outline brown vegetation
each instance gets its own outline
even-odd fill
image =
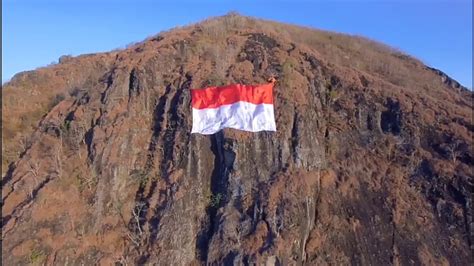
[[[7,265],[31,263],[60,264],[205,264],[374,264],[447,263],[468,264],[471,244],[472,215],[470,191],[472,187],[472,92],[460,87],[441,72],[428,68],[421,62],[394,49],[364,38],[305,28],[231,14],[165,32],[113,52],[75,57],[62,57],[59,64],[16,75],[3,89],[3,150],[2,209],[3,263]],[[278,131],[254,133],[226,130],[211,136],[191,135],[190,89],[236,82],[263,83],[271,76],[279,77],[275,89],[275,112]]]

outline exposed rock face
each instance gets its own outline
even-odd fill
[[[329,36],[334,40],[345,38],[369,46],[372,42],[329,33],[305,30],[304,34],[315,34],[314,46],[293,37],[304,29],[231,15],[163,34],[121,51],[62,60],[61,64],[18,76],[4,88],[4,102],[18,97],[27,102],[48,102],[58,92],[63,93],[30,130],[14,131],[12,121],[25,114],[17,105],[7,105],[3,120],[11,137],[8,148],[28,134],[28,144],[10,166],[2,181],[3,217],[3,264],[8,265],[43,262],[49,264],[135,264],[152,263],[161,265],[216,264],[364,264],[469,264],[472,241],[472,190],[473,182],[472,119],[472,92],[463,89],[451,91],[417,60],[397,55],[383,47],[369,47],[360,58],[375,51],[381,54],[382,68],[372,71],[362,67],[356,53],[351,50],[334,50],[320,41]],[[191,135],[190,89],[235,82],[262,83],[270,74],[279,76],[275,91],[277,132],[248,133],[228,129],[211,136]],[[37,98],[18,96],[18,92],[41,91]],[[326,51],[342,52],[353,59],[348,66],[344,58]],[[393,68],[401,65],[410,71]]]
[[[430,70],[437,74],[441,79],[441,81],[450,87],[454,89],[462,89],[466,90],[467,89],[458,82],[450,77],[445,73],[440,70],[435,68],[427,67]]]

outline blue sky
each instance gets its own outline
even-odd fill
[[[63,54],[75,55],[105,51],[123,47],[132,42],[140,41],[161,31],[199,21],[210,16],[218,16],[233,10],[246,15],[345,33],[362,35],[397,48],[420,59],[427,64],[440,69],[466,86],[472,88],[472,0],[348,0],[344,1],[278,0],[268,1],[250,0],[243,1],[233,0],[174,1],[128,0],[2,0],[2,83],[10,79],[15,73],[47,65],[56,61]]]

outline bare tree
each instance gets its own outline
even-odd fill
[[[86,185],[87,186],[90,191],[95,184],[96,184],[96,180],[95,176],[91,175],[88,176],[83,178],[84,185]]]
[[[27,150],[30,146],[31,144],[31,140],[30,138],[26,136],[23,136],[19,139],[19,143],[22,148],[22,150],[23,152]]]
[[[37,186],[38,188],[39,183],[38,176],[39,178],[39,174],[41,167],[39,162],[34,162],[30,160],[28,162],[28,174],[30,174],[33,182],[28,182],[24,180],[23,181],[23,186],[24,190],[28,196],[28,197],[32,199],[34,195],[34,191]]]
[[[144,234],[143,233],[141,226],[141,219],[143,219],[141,216],[142,214],[145,210],[146,206],[145,202],[139,202],[137,203],[136,203],[135,207],[132,211],[133,216],[135,220],[136,224],[138,230],[140,235]]]
[[[145,217],[142,217],[144,212],[145,212],[147,207],[145,202],[140,201],[136,203],[134,209],[133,207],[132,213],[133,219],[135,223],[135,227],[130,229],[132,230],[128,232],[127,231],[127,235],[132,242],[137,246],[141,246],[141,245],[144,241],[146,238],[146,236],[141,223],[144,218]]]
[[[127,257],[126,257],[123,255],[121,255],[120,258],[117,259],[115,263],[120,265],[127,266],[129,265]]]
[[[135,246],[139,247],[141,245],[139,237],[135,234],[130,233],[132,232],[127,232],[127,236],[135,245]]]
[[[460,157],[462,154],[462,144],[461,142],[456,140],[452,142],[447,145],[447,149],[449,153],[449,157],[450,156],[453,163],[456,163],[459,156]]]
[[[24,191],[27,195],[29,199],[33,199],[35,186],[30,182],[25,182],[22,187],[24,190]]]
[[[28,162],[29,169],[28,172],[32,175],[35,181],[35,182],[37,186],[37,179],[39,175],[40,167],[40,162],[32,162],[30,159]]]
[[[60,140],[59,145],[57,145],[55,153],[55,158],[56,171],[59,178],[61,178],[62,174],[62,157],[63,145],[62,147],[63,136],[61,132],[60,135]]]

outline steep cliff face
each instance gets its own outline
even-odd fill
[[[99,263],[181,265],[210,263],[225,264],[375,264],[468,264],[472,242],[472,177],[472,93],[464,88],[443,83],[437,74],[417,60],[365,39],[229,15],[161,34],[123,50],[62,60],[60,64],[17,76],[4,88],[3,132],[8,135],[3,152],[8,158],[9,168],[2,180],[3,217],[3,264],[10,265],[26,263],[87,264]],[[190,89],[227,83],[262,83],[273,74],[279,79],[274,91],[277,132],[250,133],[227,129],[211,136],[191,135]],[[41,109],[45,115],[34,116]]]

